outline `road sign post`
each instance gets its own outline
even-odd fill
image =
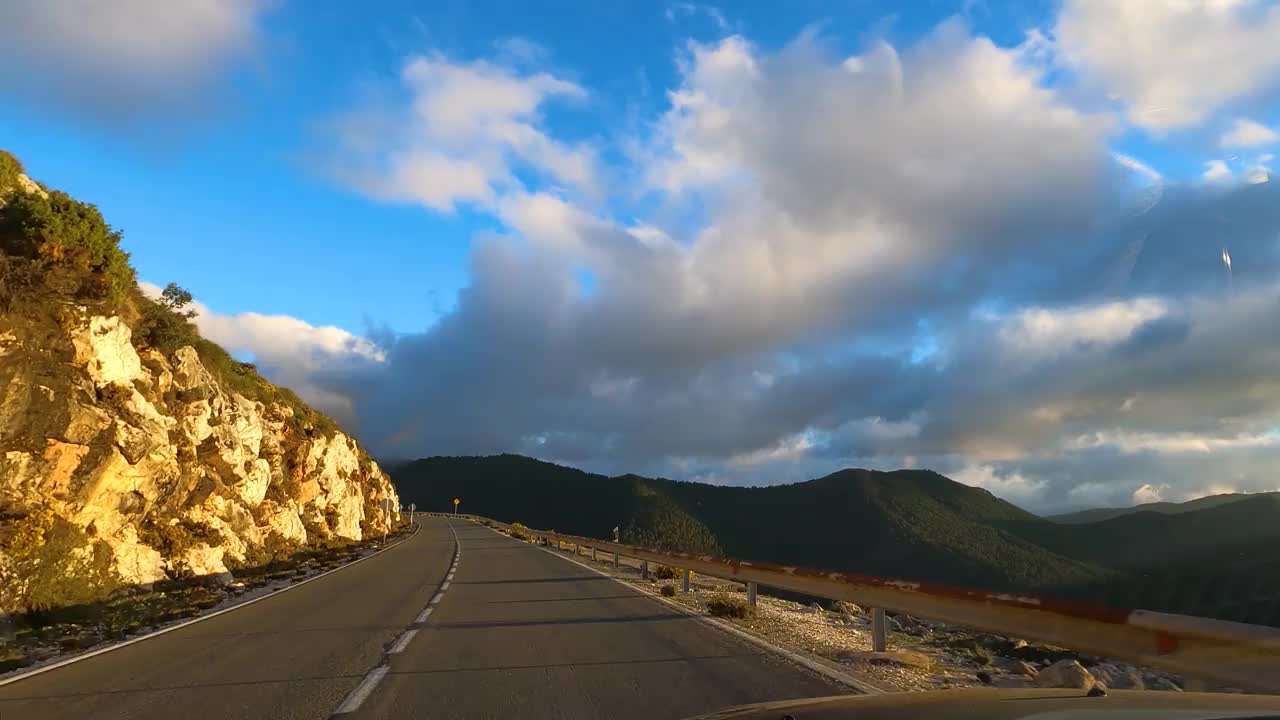
[[[453,499],[454,511],[454,515],[457,515],[458,509],[459,504],[460,506],[460,500],[459,498],[455,498]]]
[[[872,637],[873,651],[878,652],[884,652],[887,646],[886,639],[886,621],[885,610],[882,608],[872,608]]]

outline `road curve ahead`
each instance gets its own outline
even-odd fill
[[[248,606],[141,642],[0,687],[0,719],[92,718],[96,720],[169,718],[214,719],[253,718],[308,719],[327,718],[371,668],[383,660],[385,651],[425,607],[443,580],[454,554],[455,540],[444,520],[428,519],[416,535],[376,556]]]
[[[389,669],[355,712],[340,718],[525,718],[600,718],[653,720],[686,717],[744,703],[844,694],[849,691],[617,582],[534,546],[498,534],[481,525],[453,520],[463,556],[452,585],[423,627],[401,652],[390,656]]]

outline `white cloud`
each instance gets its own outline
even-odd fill
[[[1133,491],[1132,500],[1134,504],[1142,504],[1159,502],[1163,500],[1164,493],[1168,492],[1170,487],[1167,483],[1159,484],[1144,483]]]
[[[1222,135],[1220,145],[1227,148],[1264,146],[1274,144],[1280,140],[1280,133],[1258,122],[1245,118],[1239,118],[1234,121],[1232,128]]]
[[[991,465],[969,465],[951,473],[950,478],[964,484],[985,489],[998,496],[1017,503],[1026,501],[1035,497],[1043,488],[1045,482],[1029,478],[1017,472],[1000,473]]]
[[[456,62],[438,54],[411,58],[402,69],[396,101],[363,107],[337,118],[333,125],[337,153],[327,162],[337,179],[383,200],[419,203],[439,211],[452,211],[459,202],[491,207],[504,195],[525,190],[517,172],[525,168],[576,189],[591,191],[595,175],[595,152],[588,145],[557,142],[543,130],[540,112],[544,104],[556,98],[582,100],[587,94],[580,86],[543,72],[524,73],[485,61]]]
[[[1010,350],[1020,356],[1041,356],[1056,355],[1071,349],[1096,345],[1112,345],[1127,339],[1141,326],[1166,315],[1168,309],[1165,303],[1156,298],[1139,298],[1132,300],[1072,308],[1027,308],[1000,323],[999,336]]]
[[[353,420],[350,399],[324,388],[315,380],[318,374],[341,371],[345,368],[383,363],[386,357],[384,351],[370,340],[333,326],[315,326],[297,318],[284,315],[267,315],[250,312],[231,314],[216,313],[197,300],[189,308],[197,313],[193,320],[202,336],[232,353],[247,353],[265,376],[273,382],[288,387],[322,411],[332,413],[345,422]],[[152,283],[140,282],[140,287],[149,297],[158,298],[162,289]]]
[[[1066,0],[1053,30],[1058,59],[1124,103],[1131,123],[1151,130],[1162,131],[1199,125],[1218,110],[1236,101],[1276,91],[1280,60],[1280,5],[1264,0]]]
[[[1250,448],[1265,448],[1280,445],[1280,435],[1273,433],[1244,433],[1227,436],[1215,436],[1201,433],[1179,432],[1166,433],[1154,432],[1119,431],[1096,431],[1076,438],[1068,444],[1072,449],[1106,447],[1114,447],[1125,453],[1152,452],[1167,454],[1197,453],[1201,454]]]
[[[1203,179],[1209,181],[1219,181],[1227,179],[1231,177],[1232,173],[1230,169],[1224,161],[1220,160],[1213,160],[1205,163],[1206,170],[1201,174]]]
[[[13,92],[43,102],[114,119],[124,116],[135,117],[188,105],[221,70],[253,48],[257,40],[259,19],[269,5],[267,0],[119,0],[110,3],[98,0],[11,0],[0,4],[0,62],[6,69],[0,76],[0,91]]]

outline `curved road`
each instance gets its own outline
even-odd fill
[[[744,703],[837,694],[848,691],[618,583],[551,553],[468,522],[425,517],[418,535],[373,558],[246,607],[109,653],[0,687],[0,718],[329,718],[359,686],[368,692],[357,710],[340,718],[678,718]],[[396,642],[444,585],[440,600],[408,642]],[[453,579],[444,583],[455,548],[452,522],[462,556]]]

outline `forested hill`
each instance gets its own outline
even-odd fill
[[[568,533],[606,538],[617,525],[628,543],[973,587],[1034,591],[1085,601],[1209,615],[1250,622],[1280,623],[1280,559],[1270,559],[1280,537],[1280,499],[1265,496],[1176,515],[1136,513],[1096,523],[1062,524],[1040,518],[988,493],[925,470],[876,471],[849,469],[807,482],[765,487],[731,487],[630,476],[608,477],[515,455],[483,457],[435,457],[407,463],[390,470],[404,498],[426,509],[447,511],[454,496],[462,500],[461,511]]]
[[[404,497],[424,508],[446,509],[454,496],[462,499],[461,511],[594,537],[607,537],[614,526],[623,528],[623,541],[695,551],[718,550],[729,556],[970,585],[1006,588],[1041,586],[1063,578],[1085,582],[1106,574],[1104,570],[1052,553],[1019,537],[1010,528],[1043,521],[983,490],[962,485],[933,472],[905,470],[888,473],[853,469],[799,484],[755,488],[729,487],[626,475],[612,478],[513,455],[486,457],[436,457],[408,463],[391,472]]]

